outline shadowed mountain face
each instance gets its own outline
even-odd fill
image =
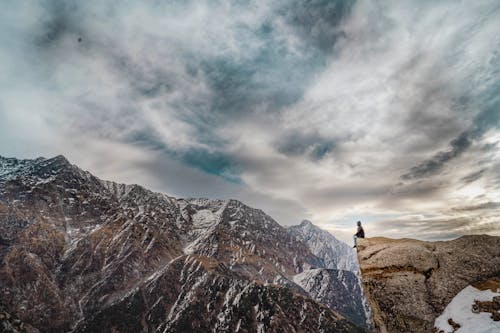
[[[433,332],[435,320],[458,293],[470,285],[486,284],[500,279],[500,237],[481,235],[472,235],[446,242],[427,242],[410,239],[398,239],[378,238],[360,239],[357,247],[363,285],[372,310],[375,332],[420,332],[424,333]]]
[[[17,316],[34,332],[133,332],[308,332],[364,332],[334,310],[329,298],[322,293],[320,299],[294,282],[295,276],[311,269],[324,267],[323,261],[312,253],[308,247],[260,210],[251,208],[235,200],[179,199],[149,191],[137,185],[126,185],[103,181],[69,163],[63,156],[50,159],[23,160],[0,158],[0,300],[9,312]],[[342,295],[335,293],[337,299],[348,299],[348,290]]]

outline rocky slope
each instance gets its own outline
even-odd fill
[[[435,321],[454,297],[467,286],[500,277],[500,237],[480,235],[462,237],[453,241],[429,242],[407,239],[370,238],[358,240],[358,255],[364,289],[373,312],[373,320],[376,332],[433,332]]]
[[[7,311],[16,316],[35,332],[66,332],[73,329],[77,332],[278,332],[285,331],[308,332],[360,332],[364,331],[330,308],[312,299],[308,292],[292,281],[294,276],[310,269],[323,267],[323,261],[312,253],[306,245],[264,213],[235,200],[180,199],[149,191],[137,185],[126,185],[103,181],[71,164],[62,155],[51,159],[23,160],[0,158],[0,302],[4,303]],[[325,305],[331,305],[330,299],[324,299]]]
[[[314,299],[343,314],[353,322],[361,326],[365,326],[367,321],[364,305],[363,292],[357,275],[349,271],[320,268],[305,271],[293,277],[293,281],[300,286]]]
[[[28,327],[18,318],[9,313],[4,305],[0,303],[0,332],[5,333],[27,333],[32,328]]]
[[[339,332],[362,332],[340,316],[310,299],[300,295],[285,287],[264,284],[237,277],[227,268],[215,261],[203,257],[187,256],[175,260],[162,270],[153,275],[124,297],[99,310],[86,320],[79,322],[74,332],[107,332],[111,331],[126,332],[243,332]]]

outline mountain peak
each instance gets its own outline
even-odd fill
[[[89,174],[85,172],[69,162],[63,155],[59,155],[49,158],[40,157],[32,159],[0,158],[0,182],[7,182],[16,180],[31,188],[54,182],[57,179],[66,185],[70,183],[74,184],[79,183],[83,184],[89,180]]]
[[[69,165],[69,162],[65,156],[61,154],[60,154],[46,160],[48,160],[58,162],[64,163],[68,163]]]
[[[292,226],[288,228],[288,231],[298,239],[307,244],[313,254],[323,259],[324,263],[327,268],[347,270],[356,273],[358,272],[358,266],[354,251],[351,246],[339,240],[333,235],[327,231],[322,229],[311,222],[312,221],[304,220],[298,225]]]
[[[304,219],[300,224],[301,227],[310,226],[314,225],[312,223],[312,222],[306,219]]]

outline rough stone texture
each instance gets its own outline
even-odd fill
[[[0,333],[26,333],[37,332],[37,331],[26,327],[24,323],[19,319],[8,312],[5,306],[0,302]]]
[[[432,332],[435,318],[439,316],[446,306],[461,290],[469,285],[500,276],[500,237],[481,235],[472,235],[459,238],[451,241],[427,242],[410,239],[369,238],[358,240],[358,256],[364,289],[371,308],[375,332]]]

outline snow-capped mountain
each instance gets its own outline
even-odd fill
[[[365,332],[346,318],[352,315],[333,303],[332,299],[344,299],[345,295],[325,290],[319,293],[300,277],[311,269],[324,268],[323,260],[310,251],[308,245],[298,239],[263,212],[235,200],[181,199],[150,191],[138,185],[125,185],[101,180],[71,164],[62,155],[49,159],[20,160],[0,157],[0,300],[7,312],[19,318],[32,332],[209,332]],[[347,281],[331,273],[331,285],[340,286]]]
[[[359,270],[359,268],[355,250],[350,246],[334,237],[332,234],[316,226],[307,220],[303,220],[299,225],[292,226],[288,228],[288,232],[307,245],[313,254],[322,259],[326,268],[351,271],[357,274]]]

